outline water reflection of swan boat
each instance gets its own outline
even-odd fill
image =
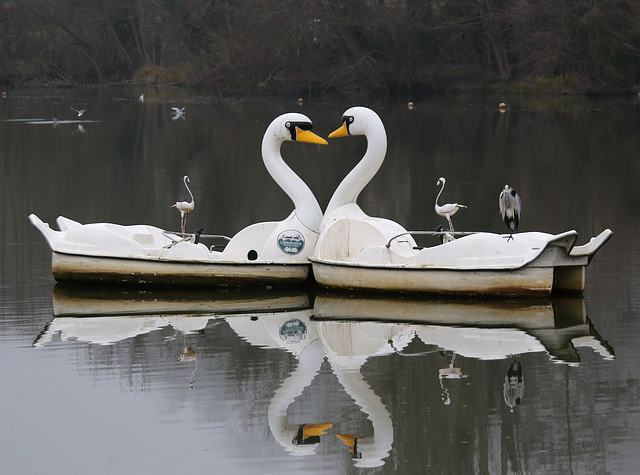
[[[326,294],[316,296],[314,307],[314,319],[321,321],[344,322],[356,325],[360,324],[399,325],[409,328],[424,344],[471,358],[487,360],[503,359],[524,353],[547,352],[553,361],[574,364],[580,361],[577,348],[585,347],[591,348],[605,359],[614,359],[613,349],[597,333],[587,317],[584,300],[580,296],[540,299],[481,301],[465,300],[431,300],[415,298],[389,298],[367,295],[336,295]]]
[[[322,440],[337,437],[346,446],[357,467],[382,466],[393,449],[394,429],[392,417],[383,400],[361,373],[362,366],[371,358],[397,354],[417,356],[412,348],[418,339],[429,349],[422,354],[451,353],[451,364],[438,372],[441,387],[448,392],[453,379],[466,377],[467,373],[454,365],[454,356],[482,359],[511,359],[516,355],[531,352],[547,352],[554,361],[576,363],[579,359],[575,348],[590,347],[606,359],[613,358],[613,351],[595,331],[586,316],[584,300],[579,297],[546,299],[477,301],[386,297],[366,294],[320,294],[313,300],[306,292],[293,288],[266,291],[186,289],[171,291],[132,287],[106,288],[57,284],[53,294],[55,317],[36,340],[33,346],[41,347],[57,340],[79,340],[102,344],[111,344],[170,325],[185,335],[201,330],[213,319],[226,322],[237,335],[252,345],[283,350],[293,354],[298,363],[271,396],[267,413],[269,429],[275,440],[290,454],[303,456],[314,453]],[[330,366],[339,383],[368,420],[356,427],[355,418],[340,420],[335,409],[323,416],[319,409],[290,416],[290,406],[312,385],[324,362]],[[522,374],[510,369],[505,380],[505,401],[516,406],[522,395]],[[185,349],[178,359],[196,363],[198,358],[185,337]]]
[[[577,234],[574,230],[555,235],[538,232],[519,233],[511,240],[507,236],[489,233],[466,233],[461,237],[436,246],[420,248],[414,239],[420,232],[410,232],[391,220],[367,216],[356,203],[359,194],[377,172],[385,158],[387,141],[384,126],[376,113],[364,107],[355,107],[345,111],[342,127],[331,134],[329,138],[350,135],[366,135],[368,143],[367,151],[361,160],[337,188],[327,207],[322,221],[321,232],[311,258],[315,280],[324,286],[349,289],[406,292],[478,294],[546,295],[556,290],[582,293],[585,283],[585,269],[598,249],[610,238],[612,232],[607,229],[582,246],[575,246]]]
[[[393,438],[393,425],[389,413],[382,402],[362,376],[359,369],[369,357],[390,354],[402,348],[410,341],[408,328],[398,326],[389,330],[375,323],[368,329],[380,338],[372,339],[365,329],[366,325],[354,327],[347,331],[332,322],[318,322],[311,319],[314,309],[262,317],[254,316],[229,316],[227,321],[233,330],[243,339],[256,346],[283,349],[293,354],[298,361],[297,365],[272,396],[268,411],[269,428],[274,437],[283,448],[293,455],[301,456],[313,454],[323,438],[335,435],[347,446],[356,466],[363,467],[374,467],[383,465],[392,448]],[[288,415],[288,409],[294,402],[312,383],[326,357],[332,370],[347,393],[362,410],[373,426],[373,434],[362,433],[340,421],[313,420],[291,421]]]
[[[216,236],[229,240],[223,250],[209,249],[192,235],[170,232],[148,225],[125,226],[109,223],[84,224],[62,217],[56,220],[60,231],[53,230],[33,213],[29,217],[30,221],[43,235],[52,249],[52,271],[56,280],[62,282],[108,282],[137,284],[216,285],[295,283],[306,283],[310,272],[308,257],[316,242],[322,211],[313,193],[300,177],[282,159],[280,148],[284,140],[322,144],[327,142],[311,132],[312,122],[302,114],[292,113],[280,116],[272,122],[265,133],[262,146],[263,161],[272,177],[294,202],[295,210],[284,221],[256,223],[243,229],[231,238]]]
[[[111,344],[169,326],[186,335],[202,330],[210,320],[224,315],[243,314],[269,314],[307,309],[311,306],[309,295],[297,288],[295,292],[287,290],[254,291],[239,289],[214,291],[194,288],[177,291],[144,289],[140,290],[124,290],[120,288],[97,288],[93,286],[64,285],[58,284],[54,288],[53,297],[54,317],[36,339],[33,345],[39,347],[53,341],[77,340],[100,344]]]

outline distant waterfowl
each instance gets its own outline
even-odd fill
[[[444,177],[440,177],[435,185],[442,185],[441,189],[436,198],[435,205],[435,210],[437,214],[447,219],[451,233],[453,233],[454,229],[451,218],[460,208],[466,208],[467,206],[461,204],[455,203],[446,204],[442,205],[443,206],[438,205],[438,200],[441,194],[444,189],[446,181]]]
[[[184,119],[185,107],[180,108],[176,107],[172,107],[172,120],[176,120],[182,118]]]
[[[513,240],[513,234],[517,231],[521,212],[521,200],[516,191],[507,184],[501,192],[499,198],[499,205],[500,215],[510,231],[510,234],[507,240]]]
[[[78,117],[81,117],[86,111],[86,109],[79,109],[81,110],[76,109],[73,107],[71,107],[71,111],[72,110],[76,112]]]
[[[139,102],[144,102],[144,94],[140,94],[139,97]]]
[[[188,183],[190,183],[190,180],[188,176],[184,176],[183,181],[187,190],[192,198],[190,202],[183,201],[177,202],[171,206],[176,208],[180,211],[181,215],[181,229],[182,233],[185,233],[186,223],[189,214],[193,211],[195,207],[195,203],[192,192],[189,188]]]

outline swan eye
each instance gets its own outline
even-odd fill
[[[342,121],[346,128],[347,128],[347,132],[350,136],[351,135],[351,131],[349,129],[351,124],[353,124],[355,119],[354,120],[354,116],[346,116],[346,115],[342,117]]]

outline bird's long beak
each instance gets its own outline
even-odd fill
[[[297,127],[296,128],[296,141],[301,142],[312,143],[324,145],[328,145],[328,142],[323,138],[317,135],[309,130],[303,130]]]
[[[344,121],[341,127],[329,134],[328,138],[344,137],[349,135],[346,121]]]

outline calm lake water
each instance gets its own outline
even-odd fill
[[[112,89],[96,90],[12,90],[0,103],[0,194],[3,204],[0,246],[0,355],[3,379],[0,410],[0,466],[10,474],[213,473],[411,473],[468,474],[503,473],[598,474],[638,473],[640,432],[640,191],[640,105],[636,96],[607,98],[435,96],[418,101],[412,111],[401,102],[307,99],[301,107],[295,99],[230,101],[203,92],[177,89]],[[497,195],[506,182],[516,188],[524,201],[520,231],[579,231],[579,245],[608,227],[615,233],[589,266],[584,297],[525,300],[470,301],[332,294],[312,288],[259,292],[129,289],[56,285],[51,275],[51,250],[26,217],[32,212],[53,226],[59,214],[81,222],[102,221],[179,229],[179,214],[169,205],[187,198],[181,176],[189,174],[197,205],[187,227],[230,236],[253,222],[284,219],[293,205],[265,171],[259,151],[263,132],[275,116],[296,110],[309,116],[323,137],[339,126],[343,110],[357,103],[376,109],[387,127],[389,145],[386,162],[358,200],[368,214],[393,219],[409,229],[433,229],[444,221],[432,211],[440,175],[448,179],[441,203],[457,201],[469,206],[455,215],[456,230],[506,231],[497,211]],[[283,145],[284,158],[311,186],[323,207],[366,148],[365,138],[332,140],[328,147],[303,144]],[[172,120],[171,106],[187,107],[184,119]],[[509,108],[501,114],[497,106],[503,100]],[[70,107],[88,110],[80,118]]]

